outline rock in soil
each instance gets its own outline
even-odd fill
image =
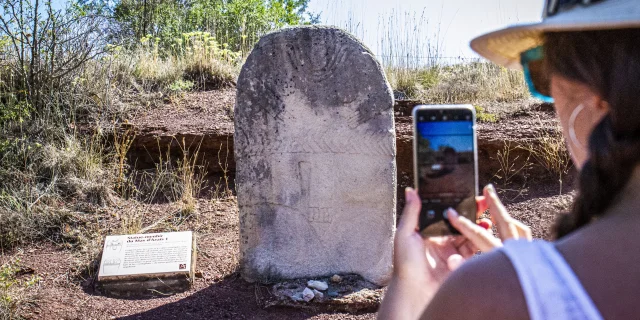
[[[314,299],[315,298],[315,294],[314,293],[311,289],[307,288],[305,288],[302,293],[302,298],[303,296],[304,301],[308,302]]]
[[[311,280],[307,282],[307,286],[310,288],[315,289],[321,291],[327,290],[328,286],[326,282],[313,280]]]
[[[282,306],[305,309],[318,309],[352,313],[367,312],[371,312],[376,311],[382,299],[383,291],[379,286],[365,280],[361,276],[349,274],[341,276],[342,281],[339,283],[329,282],[330,277],[319,279],[327,285],[327,294],[322,293],[316,289],[315,292],[307,287],[308,279],[300,279],[281,282],[272,286],[269,297],[264,298],[262,302],[264,307],[282,307]],[[315,294],[311,301],[304,301],[301,292],[308,290]]]

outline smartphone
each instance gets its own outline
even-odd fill
[[[415,185],[422,202],[422,206],[419,222],[420,233],[425,237],[455,235],[460,233],[450,223],[447,218],[447,208],[453,208],[461,215],[475,222],[477,207],[475,198],[478,193],[477,146],[475,108],[470,105],[418,105],[413,109],[414,139],[414,163]]]

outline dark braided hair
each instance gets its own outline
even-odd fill
[[[579,192],[570,214],[561,215],[555,227],[556,238],[565,236],[605,214],[607,209],[627,184],[636,166],[640,161],[640,29],[621,29],[616,30],[546,33],[545,38],[545,55],[548,67],[551,72],[587,85],[602,97],[610,106],[610,111],[593,130],[588,141],[589,158],[584,165],[579,175]]]

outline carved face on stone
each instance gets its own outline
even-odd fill
[[[327,68],[328,60],[326,60],[330,57],[333,52],[329,52],[332,47],[328,46],[325,41],[327,40],[322,34],[314,33],[312,37],[310,53],[310,63],[313,71],[322,71]],[[328,40],[333,40],[332,38]]]

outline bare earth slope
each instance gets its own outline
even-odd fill
[[[43,278],[35,297],[21,308],[26,318],[39,319],[300,319],[375,319],[375,311],[355,314],[329,312],[325,309],[264,308],[264,300],[269,297],[270,286],[245,283],[237,274],[238,222],[235,195],[219,199],[200,198],[197,203],[197,213],[189,217],[173,216],[154,230],[194,230],[198,235],[198,250],[197,277],[192,289],[181,294],[141,299],[117,299],[104,296],[94,290],[93,273],[77,272],[77,265],[87,265],[86,257],[65,248],[65,244],[35,243],[0,255],[0,264],[18,257],[26,271],[22,278],[35,274]],[[481,183],[493,182],[497,184],[511,213],[531,226],[536,237],[550,238],[549,228],[556,214],[567,209],[572,199],[570,183],[564,189],[564,195],[560,195],[555,177],[551,176],[542,168],[533,164],[508,183],[496,178],[498,151],[504,150],[505,140],[521,145],[530,142],[542,130],[549,130],[555,126],[549,108],[526,104],[505,110],[501,104],[486,110],[501,115],[501,120],[496,123],[483,123],[479,125],[479,142]],[[234,89],[222,91],[191,93],[173,103],[142,113],[131,121],[130,127],[136,130],[136,138],[129,155],[135,166],[150,168],[160,152],[165,152],[168,145],[173,151],[179,151],[181,147],[198,145],[209,164],[209,172],[219,174],[223,162],[233,175],[233,120]],[[126,222],[123,217],[136,212],[141,226],[148,226],[178,208],[178,203],[135,205],[124,201],[116,207],[99,209],[88,220],[90,224],[100,220],[99,239],[107,233],[116,232]],[[411,120],[408,112],[412,104],[399,104],[396,108],[396,119],[399,191],[411,184]],[[514,151],[514,158],[522,151]]]

